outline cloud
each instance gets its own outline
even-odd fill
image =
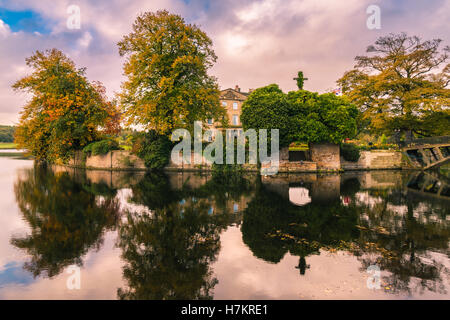
[[[4,38],[8,36],[11,32],[10,27],[6,24],[0,19],[0,36],[4,37]]]
[[[0,25],[0,68],[5,71],[0,75],[0,123],[11,123],[17,121],[17,115],[26,99],[26,95],[13,93],[10,87],[12,83],[25,74],[24,59],[36,50],[56,47],[64,51],[81,67],[86,67],[89,79],[102,81],[106,86],[109,97],[119,90],[123,80],[122,69],[123,59],[118,55],[117,42],[126,34],[130,32],[133,21],[140,12],[164,9],[182,15],[188,23],[196,23],[212,38],[218,61],[210,72],[217,77],[222,88],[233,87],[238,84],[245,90],[277,82],[285,90],[295,89],[294,75],[301,69],[309,79],[305,84],[306,89],[322,92],[335,86],[335,81],[347,70],[353,66],[355,56],[363,53],[368,45],[374,42],[377,37],[393,32],[406,31],[411,34],[416,34],[426,39],[440,37],[449,45],[450,2],[443,0],[421,1],[387,0],[379,3],[381,10],[381,30],[368,30],[366,26],[366,9],[368,5],[377,3],[371,0],[350,0],[343,2],[328,0],[235,0],[220,1],[192,0],[188,2],[177,0],[94,1],[80,0],[76,2],[81,12],[81,30],[67,30],[67,7],[75,2],[67,0],[42,0],[38,2],[29,0],[0,1],[0,8],[19,11],[26,10],[36,12],[48,25],[51,31],[43,34],[20,31],[14,32],[2,21]]]

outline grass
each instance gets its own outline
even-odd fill
[[[8,143],[0,142],[0,149],[16,149],[16,147],[17,147],[15,143]]]

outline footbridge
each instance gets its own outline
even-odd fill
[[[411,164],[415,167],[425,170],[441,166],[446,163],[450,162],[450,136],[443,136],[439,137],[435,137],[415,139],[407,143],[402,147],[402,151],[406,154]]]

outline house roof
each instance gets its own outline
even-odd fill
[[[229,88],[220,91],[220,97],[221,99],[230,100],[246,100],[248,96],[250,93],[245,92],[241,92],[231,88]]]

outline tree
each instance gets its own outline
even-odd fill
[[[357,132],[357,124],[358,110],[347,98],[338,96],[331,93],[320,94],[303,90],[289,92],[287,96],[288,103],[291,109],[290,124],[290,136],[292,141],[299,141],[311,143],[318,143],[329,142],[339,144],[346,138],[353,138]]]
[[[255,89],[244,102],[242,107],[241,120],[244,130],[253,129],[267,129],[270,134],[270,129],[279,129],[280,146],[287,146],[291,142],[289,137],[290,131],[290,112],[285,93],[275,83],[261,88]]]
[[[292,91],[287,94],[283,93],[276,83],[268,86],[254,90],[243,104],[241,119],[244,129],[279,129],[280,139],[280,146],[287,146],[294,141],[311,142],[330,142],[340,144],[344,138],[352,138],[356,133],[356,120],[358,112],[355,106],[351,104],[349,100],[344,97],[339,97],[332,94],[320,94],[304,90]]]
[[[117,112],[113,105],[107,102],[104,93],[104,87],[98,82],[90,83],[86,77],[84,68],[76,69],[74,62],[57,49],[53,49],[43,52],[37,51],[34,55],[26,59],[26,64],[34,70],[32,74],[21,79],[13,85],[13,89],[26,91],[32,94],[32,99],[24,106],[16,132],[15,138],[20,148],[27,149],[37,160],[62,161],[67,160],[72,154],[74,150],[80,150],[90,142],[99,138],[101,126],[105,125]]]
[[[441,43],[440,39],[423,41],[417,36],[411,37],[404,33],[396,35],[392,34],[378,38],[374,45],[370,45],[366,50],[371,56],[357,56],[355,59],[357,63],[354,69],[345,73],[337,82],[342,87],[342,91],[358,106],[363,113],[363,120],[369,121],[369,129],[378,132],[391,133],[397,131],[406,132],[410,131],[425,136],[450,134],[450,90],[448,86],[450,82],[450,64],[444,65],[448,58],[449,46],[445,47],[442,53],[439,48]]]
[[[192,126],[195,121],[205,121],[210,118],[222,119],[225,113],[219,104],[219,91],[215,78],[208,75],[207,71],[213,64],[217,58],[211,47],[212,43],[211,39],[195,25],[186,24],[182,17],[164,11],[159,11],[155,13],[147,12],[138,16],[133,26],[133,31],[118,43],[120,55],[128,57],[124,66],[124,72],[128,79],[123,85],[121,101],[130,124],[139,124],[148,129],[153,129],[162,134],[169,134],[173,129]]]
[[[167,136],[159,134],[154,130],[150,130],[147,132],[143,132],[135,135],[133,145],[133,152],[143,159],[146,167],[152,169],[162,169],[168,164],[170,159],[170,155],[173,145],[169,138]]]
[[[0,125],[0,142],[12,142],[14,141],[14,137],[15,127],[13,126],[6,126]]]

